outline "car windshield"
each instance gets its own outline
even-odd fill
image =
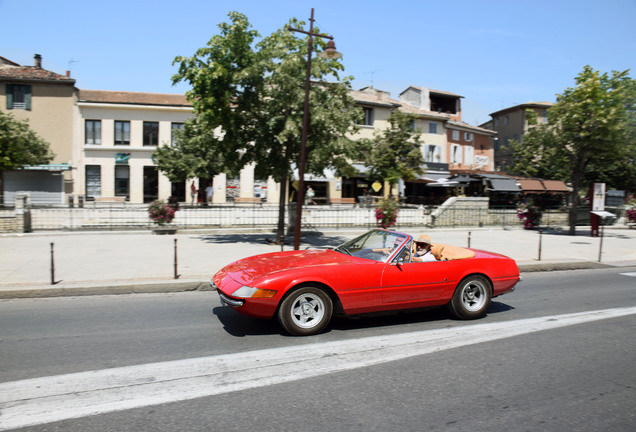
[[[335,248],[336,251],[353,256],[383,262],[387,262],[391,256],[393,256],[397,250],[403,248],[409,237],[405,234],[380,230],[374,230],[347,242]]]

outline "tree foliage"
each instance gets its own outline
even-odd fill
[[[512,171],[522,175],[559,179],[569,182],[573,189],[570,217],[570,233],[575,234],[576,213],[580,192],[585,192],[593,182],[609,181],[611,187],[633,187],[636,173],[634,166],[636,143],[636,84],[628,75],[629,71],[606,73],[601,73],[586,65],[576,79],[574,88],[568,88],[561,94],[557,96],[557,103],[548,110],[549,124],[536,124],[536,116],[529,115],[530,130],[524,136],[523,143],[513,143],[515,163]]]
[[[40,137],[31,129],[26,121],[16,120],[11,113],[5,113],[0,111],[0,172],[20,168],[29,165],[45,164],[51,162],[55,155],[51,150],[49,143],[44,140]]]
[[[308,38],[298,38],[288,30],[289,26],[302,29],[305,23],[294,19],[277,31],[257,42],[260,35],[253,29],[245,16],[237,12],[230,12],[230,22],[219,24],[220,33],[212,37],[205,48],[198,49],[193,57],[176,57],[174,62],[179,65],[179,72],[173,76],[173,83],[186,82],[193,88],[186,93],[194,108],[196,118],[187,122],[174,147],[162,146],[155,153],[158,166],[173,182],[196,176],[210,178],[219,173],[235,175],[248,164],[254,164],[256,178],[264,179],[270,177],[282,184],[280,204],[279,231],[282,231],[285,186],[300,155],[308,44]],[[325,168],[334,168],[341,173],[353,173],[348,161],[357,159],[359,154],[355,143],[349,138],[355,130],[355,124],[362,114],[349,94],[351,77],[340,78],[339,73],[345,68],[338,60],[313,57],[311,65],[311,86],[309,104],[309,119],[306,152],[306,173],[322,174]],[[314,38],[313,43],[316,55],[327,45],[321,38]]]
[[[193,88],[186,93],[194,108],[196,118],[187,122],[174,147],[161,146],[155,154],[159,168],[172,179],[181,179],[196,176],[211,177],[222,172],[235,175],[248,164],[254,163],[256,178],[272,177],[279,182],[291,175],[293,166],[299,159],[303,116],[304,89],[308,41],[297,37],[288,30],[289,26],[303,29],[304,22],[295,19],[269,36],[257,42],[260,34],[251,27],[247,17],[237,12],[230,12],[230,22],[219,24],[220,33],[212,37],[206,47],[198,49],[193,57],[176,57],[174,62],[179,64],[179,72],[173,76],[173,82],[188,82]],[[319,174],[329,166],[345,172],[349,166],[348,161],[356,152],[355,143],[348,138],[360,113],[349,94],[351,76],[340,79],[339,74],[344,68],[341,62],[316,57],[312,59],[310,102],[310,118],[308,131],[306,172]],[[314,38],[315,52],[319,53],[326,44],[319,38]]]
[[[253,29],[245,16],[236,12],[230,12],[230,22],[219,24],[220,33],[212,37],[205,47],[198,49],[192,57],[177,56],[172,64],[179,64],[179,72],[172,77],[173,83],[188,82],[192,88],[185,93],[193,107],[196,117],[186,123],[184,129],[177,137],[177,145],[173,147],[160,146],[155,153],[158,167],[173,181],[196,177],[210,178],[224,172],[234,175],[247,163],[242,156],[258,125],[254,114],[259,108],[264,81],[263,67],[252,47],[259,33]]]
[[[370,176],[382,178],[391,184],[397,183],[400,179],[409,180],[415,179],[417,175],[423,174],[422,166],[424,162],[420,141],[421,131],[413,127],[415,119],[413,115],[396,111],[388,117],[389,128],[381,131],[376,131],[371,142],[367,142],[367,158],[366,163],[370,168]]]

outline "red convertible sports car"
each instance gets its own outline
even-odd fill
[[[452,314],[461,319],[474,319],[484,316],[492,298],[511,291],[520,279],[518,267],[513,259],[495,253],[442,244],[433,244],[431,251],[436,259],[429,262],[416,262],[416,240],[411,235],[388,230],[374,229],[333,249],[274,252],[245,258],[228,265],[213,276],[211,284],[218,292],[223,303],[246,315],[261,318],[277,317],[283,328],[293,335],[311,335],[323,331],[334,314],[349,316],[369,313],[446,305]]]

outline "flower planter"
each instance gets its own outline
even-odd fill
[[[160,235],[172,235],[176,234],[178,228],[174,227],[156,227],[152,229],[153,234]]]

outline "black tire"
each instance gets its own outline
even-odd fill
[[[324,330],[330,321],[333,313],[333,304],[329,295],[322,289],[310,286],[305,286],[297,289],[290,293],[282,302],[278,311],[278,319],[282,327],[288,332],[293,335],[304,336],[317,334]]]
[[[484,316],[490,304],[492,295],[492,287],[490,282],[486,277],[479,275],[473,275],[465,278],[458,285],[452,299],[447,305],[450,312],[456,317],[460,319],[476,319]]]

